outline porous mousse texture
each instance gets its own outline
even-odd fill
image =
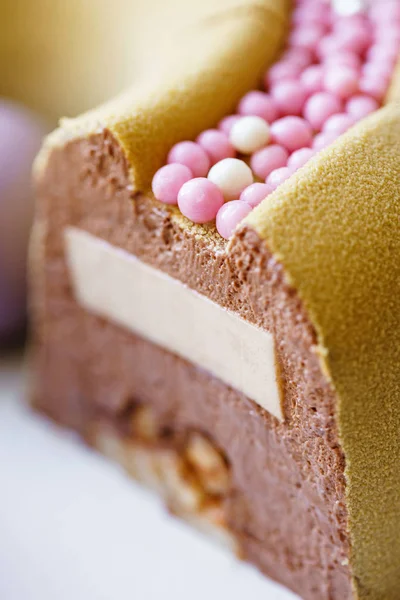
[[[345,460],[339,444],[335,410],[336,395],[322,372],[316,350],[316,334],[295,291],[286,282],[282,268],[252,228],[243,228],[227,243],[213,230],[186,223],[177,210],[132,191],[126,157],[112,136],[106,130],[84,139],[76,139],[52,151],[47,167],[38,180],[39,202],[32,247],[32,272],[35,360],[34,405],[61,424],[74,428],[88,441],[123,464],[132,475],[157,489],[172,511],[214,533],[234,547],[237,553],[308,600],[345,600],[353,598],[350,569],[344,474]],[[273,335],[284,419],[278,420],[247,397],[188,361],[82,308],[76,299],[65,254],[64,233],[68,226],[76,227],[134,256]]]

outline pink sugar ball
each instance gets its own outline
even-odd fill
[[[218,125],[218,129],[224,133],[229,137],[230,134],[233,127],[240,119],[240,115],[230,115],[226,117],[225,117],[220,121]]]
[[[259,204],[273,191],[272,187],[265,183],[254,183],[246,188],[240,195],[240,200],[245,202],[253,208]]]
[[[184,183],[193,178],[192,171],[185,165],[177,163],[171,163],[160,168],[153,177],[152,186],[153,193],[156,199],[164,203],[173,205],[177,204],[178,193]]]
[[[382,62],[385,64],[389,64],[393,65],[396,61],[398,57],[399,51],[398,44],[388,43],[381,42],[381,43],[372,45],[366,54],[366,58],[368,62]]]
[[[320,41],[316,49],[316,53],[319,59],[323,61],[330,56],[332,56],[340,50],[337,39],[331,34],[323,37]]]
[[[330,24],[330,13],[329,6],[320,2],[308,2],[295,8],[292,14],[292,22],[296,25],[302,26],[304,24],[316,23],[326,25]]]
[[[303,47],[297,47],[293,48],[286,50],[283,56],[283,60],[293,63],[297,65],[303,69],[307,67],[312,64],[314,57],[313,52],[307,48]]]
[[[350,67],[344,66],[337,67],[328,67],[324,76],[324,84],[326,91],[330,92],[343,99],[347,99],[358,91],[359,76],[357,71]]]
[[[278,112],[275,101],[273,99],[270,95],[260,91],[249,91],[242,99],[239,104],[238,111],[240,115],[247,116],[258,116],[271,123],[277,118]]]
[[[341,27],[334,34],[334,38],[336,42],[336,48],[340,51],[345,50],[359,54],[365,51],[371,43],[371,36],[368,30],[364,27],[357,25],[353,25],[349,24],[346,28]]]
[[[197,143],[190,141],[184,141],[176,144],[169,152],[167,162],[169,163],[179,163],[188,167],[192,172],[195,177],[204,177],[208,172],[210,168],[210,160],[204,149]]]
[[[207,178],[195,178],[185,183],[180,190],[178,196],[178,206],[183,215],[195,223],[203,224],[215,219],[218,211],[224,202],[223,196],[218,187]]]
[[[310,97],[306,102],[303,113],[305,118],[311,125],[317,131],[321,129],[328,118],[334,114],[342,112],[342,104],[339,98],[334,94],[327,92],[318,92]]]
[[[378,101],[382,101],[388,89],[388,81],[386,77],[380,76],[379,78],[374,76],[363,76],[360,81],[359,86],[359,91],[363,94],[370,95]]]
[[[326,147],[333,143],[337,138],[337,134],[331,131],[327,131],[329,132],[324,132],[317,135],[315,137],[313,141],[313,149],[317,151],[321,150]]]
[[[312,131],[308,122],[300,117],[292,116],[287,116],[275,121],[271,126],[270,131],[272,141],[285,147],[290,153],[302,147],[307,147],[311,145],[312,137]]]
[[[374,63],[366,63],[362,71],[362,78],[370,80],[385,80],[388,86],[391,80],[393,71],[393,65],[389,64],[381,63],[378,62]]]
[[[223,205],[219,210],[216,219],[216,225],[218,233],[225,239],[229,239],[232,235],[238,225],[252,210],[251,206],[241,200],[233,200]]]
[[[384,23],[390,24],[395,21],[400,22],[400,6],[396,0],[392,1],[387,0],[382,2],[372,3],[369,11],[369,15],[371,19],[377,23],[383,24]]]
[[[325,28],[318,23],[313,23],[309,24],[305,24],[301,27],[294,29],[289,37],[289,43],[291,46],[307,48],[309,50],[314,51],[319,43],[324,34]]]
[[[356,25],[365,27],[369,28],[369,23],[364,13],[356,13],[345,15],[334,13],[332,25],[335,30],[347,27],[349,25]]]
[[[363,43],[360,38],[355,37],[353,38],[352,33],[348,30],[346,30],[341,33],[331,34],[323,37],[318,44],[315,51],[319,59],[323,61],[334,59],[336,55],[347,53],[356,55],[357,57],[362,51],[358,49],[363,46],[368,47],[367,39],[365,38]]]
[[[267,90],[270,86],[279,81],[287,79],[293,79],[299,76],[301,71],[301,67],[297,64],[292,61],[279,61],[272,66],[267,72],[265,78],[265,86]]]
[[[270,173],[265,183],[270,186],[274,190],[282,183],[290,177],[294,172],[293,168],[287,167],[282,167],[277,169]]]
[[[361,65],[361,59],[356,53],[348,51],[340,51],[342,52],[337,52],[332,55],[326,57],[324,61],[325,65],[330,67],[333,66],[337,67],[341,65],[353,68],[353,69],[358,70]]]
[[[230,158],[235,156],[236,154],[235,150],[231,144],[227,135],[222,131],[215,129],[210,129],[201,133],[198,137],[196,141],[206,152],[210,160],[212,165],[225,158]]]
[[[300,77],[300,81],[304,89],[308,94],[312,94],[323,90],[324,70],[321,65],[312,65],[303,71]]]
[[[292,169],[296,170],[304,165],[315,154],[314,150],[310,148],[302,148],[294,152],[293,152],[288,161],[287,166]]]
[[[363,37],[369,42],[372,38],[372,34],[373,26],[369,19],[359,14],[355,14],[353,15],[349,15],[345,17],[337,19],[333,24],[333,30],[335,35],[342,35],[344,31],[347,37]]]
[[[272,98],[273,98],[279,111],[283,115],[300,115],[307,97],[307,92],[298,80],[286,80],[284,81],[278,82],[272,86],[271,91]]]
[[[272,144],[254,153],[251,158],[250,166],[255,175],[261,179],[266,179],[270,172],[278,168],[285,166],[289,155],[287,150],[282,145]]]
[[[379,108],[379,104],[376,99],[370,96],[366,95],[356,95],[349,99],[346,105],[346,110],[356,121],[363,118],[375,111]]]
[[[344,113],[340,113],[330,116],[325,123],[323,128],[323,132],[331,132],[338,136],[345,132],[354,124],[355,120],[351,115]]]
[[[374,40],[376,44],[387,46],[387,45],[391,46],[398,47],[400,40],[400,27],[398,23],[393,26],[387,25],[386,24],[382,27],[378,27],[375,33]]]

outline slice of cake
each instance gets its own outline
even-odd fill
[[[400,322],[400,112],[395,68],[400,39],[400,3],[390,0],[350,14],[339,14],[324,0],[303,0],[292,10],[285,0],[224,1],[218,8],[205,1],[203,19],[175,34],[165,55],[164,69],[107,105],[74,120],[66,120],[48,139],[36,163],[38,202],[31,252],[32,305],[36,372],[33,404],[56,421],[77,430],[86,440],[123,465],[131,475],[157,490],[171,511],[223,540],[239,555],[308,600],[398,600],[400,587]]]

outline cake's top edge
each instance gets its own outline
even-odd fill
[[[108,128],[125,152],[131,171],[132,181],[135,191],[146,191],[150,189],[152,176],[162,164],[168,151],[175,143],[184,139],[192,139],[203,130],[214,125],[236,107],[238,101],[248,90],[257,85],[264,69],[273,62],[285,40],[290,10],[290,0],[226,0],[216,3],[205,0],[202,18],[169,38],[168,46],[160,48],[161,63],[130,89],[104,105],[74,119],[62,119],[59,128],[48,136],[35,164],[35,175],[39,176],[46,167],[49,154],[53,148],[63,146],[73,139],[85,137]]]
[[[400,104],[391,103],[365,119],[312,159],[251,213],[236,235],[241,237],[248,228],[255,230],[283,265],[289,282],[297,291],[317,332],[321,365],[338,393],[338,415],[341,444],[345,452],[349,522],[352,541],[352,567],[360,598],[367,597],[376,600],[398,598],[398,559],[400,552],[400,507],[398,496],[400,453],[398,426],[400,415],[400,233]]]
[[[324,267],[329,263],[335,264],[342,260],[341,268],[336,273],[351,273],[353,281],[346,283],[351,291],[356,278],[362,278],[362,283],[371,286],[388,278],[387,285],[391,286],[394,270],[387,274],[391,265],[400,270],[400,237],[397,232],[400,221],[400,192],[398,186],[400,174],[400,102],[391,102],[355,125],[332,144],[319,152],[303,167],[296,172],[269,197],[269,202],[263,202],[245,218],[241,227],[252,227],[285,266],[287,278],[299,292],[307,306],[309,298],[317,303],[317,295],[310,290],[318,288],[318,301],[324,305],[316,314],[326,315],[334,297],[339,297],[342,292],[333,280],[331,270],[328,274]],[[392,248],[388,260],[383,264],[378,244]],[[317,272],[325,275],[317,281],[313,274]],[[359,289],[366,288],[360,281]],[[324,285],[325,291],[319,290]]]

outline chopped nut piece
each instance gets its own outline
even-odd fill
[[[103,455],[125,467],[126,463],[126,450],[120,438],[118,438],[112,428],[102,424],[97,426],[97,423],[93,430],[93,434],[97,448]]]
[[[222,527],[226,526],[226,518],[224,509],[220,500],[209,504],[203,509],[202,514],[205,519],[217,527]]]
[[[150,407],[146,406],[138,406],[134,411],[131,422],[132,429],[134,435],[146,441],[153,441],[157,439],[158,434],[158,430],[154,414]]]
[[[191,435],[186,450],[186,457],[188,461],[194,469],[202,485],[207,492],[214,495],[222,495],[227,493],[230,484],[229,469],[222,455],[215,448],[208,439],[197,433]]]
[[[162,479],[167,489],[167,494],[172,510],[198,511],[204,499],[204,495],[202,490],[195,478],[185,466],[184,461],[180,458],[176,452],[170,451],[160,452],[159,461]]]
[[[163,495],[163,483],[162,483],[158,466],[157,454],[138,444],[126,444],[127,448],[126,456],[127,455],[126,465],[125,466],[128,474],[151,489],[155,490],[161,495]]]
[[[193,434],[186,452],[182,455],[175,450],[158,447],[150,447],[142,441],[126,440],[106,424],[100,424],[93,429],[93,441],[99,450],[122,465],[130,476],[157,492],[164,500],[172,512],[238,554],[238,545],[227,526],[223,504],[215,490],[223,490],[222,482],[229,477],[228,468],[223,458],[207,439],[198,434]],[[213,488],[213,492],[207,490],[200,477],[207,478],[208,488]],[[219,485],[215,484],[219,478]]]

